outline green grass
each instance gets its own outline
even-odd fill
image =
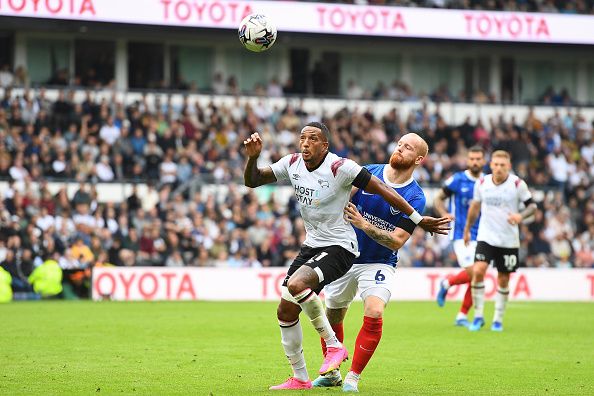
[[[12,395],[91,394],[168,394],[227,395],[273,394],[267,388],[286,379],[291,371],[282,351],[275,315],[276,303],[157,302],[153,303],[89,302],[48,301],[44,302],[19,302],[0,306],[0,394]],[[491,333],[486,326],[481,332],[472,333],[452,325],[458,303],[450,302],[442,310],[433,303],[392,302],[388,308],[384,322],[384,336],[360,383],[360,392],[371,395],[413,394],[594,395],[594,303],[509,303],[504,333]],[[312,380],[321,362],[319,341],[312,327],[303,320],[305,354]],[[353,304],[346,321],[346,346],[351,350],[362,319],[362,304]],[[289,393],[322,395],[341,394],[338,388]],[[493,307],[489,305],[486,313],[489,318]]]

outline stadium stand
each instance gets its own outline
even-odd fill
[[[0,178],[5,180],[0,205],[0,264],[12,275],[14,292],[31,290],[26,279],[36,265],[50,258],[59,262],[74,293],[86,297],[90,270],[94,265],[139,266],[213,266],[238,267],[285,266],[296,253],[305,234],[294,199],[279,199],[278,192],[259,194],[242,188],[243,165],[240,143],[251,130],[262,130],[266,143],[262,159],[270,162],[295,149],[295,135],[306,120],[316,116],[299,105],[276,106],[260,99],[254,105],[234,99],[234,106],[199,103],[186,97],[179,104],[172,100],[147,101],[146,95],[126,103],[116,100],[96,99],[92,92],[57,92],[52,101],[43,90],[7,91],[0,103]],[[430,146],[430,156],[415,176],[425,186],[438,187],[449,175],[463,167],[465,149],[477,143],[489,150],[504,149],[512,153],[514,170],[539,192],[539,211],[531,223],[523,225],[522,263],[530,267],[594,267],[594,149],[593,120],[570,108],[555,110],[549,118],[540,118],[530,109],[523,120],[503,115],[473,122],[469,116],[460,124],[449,124],[439,111],[420,103],[406,114],[394,108],[378,115],[362,106],[340,108],[323,119],[334,132],[333,151],[362,163],[385,162],[396,138],[405,130],[423,134]],[[447,238],[432,238],[419,231],[400,252],[400,266],[450,266],[456,263]],[[132,182],[133,190],[124,200],[98,199],[97,182]],[[224,195],[206,187],[223,185],[229,188]]]

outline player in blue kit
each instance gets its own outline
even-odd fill
[[[479,220],[475,222],[471,229],[471,240],[467,246],[464,242],[463,236],[467,215],[473,196],[475,182],[483,175],[482,170],[485,164],[485,153],[483,148],[479,146],[474,146],[469,149],[467,157],[467,170],[458,172],[446,180],[442,188],[435,197],[434,208],[440,216],[450,218],[453,222],[453,226],[449,236],[452,241],[458,264],[463,270],[455,275],[449,276],[440,282],[440,288],[437,294],[437,303],[440,307],[444,306],[448,290],[451,286],[468,284],[461,307],[456,317],[455,325],[467,327],[469,323],[467,318],[468,312],[472,305],[471,281],[472,275],[472,267],[474,263],[474,256]],[[444,201],[449,197],[449,210],[446,211]]]
[[[397,250],[401,248],[414,231],[415,225],[408,217],[388,204],[378,195],[368,193],[360,189],[354,189],[351,201],[344,210],[345,219],[354,225],[361,253],[351,268],[344,276],[325,287],[327,314],[330,323],[340,341],[344,338],[343,321],[349,305],[353,301],[358,289],[364,302],[364,313],[363,324],[356,340],[352,364],[343,384],[343,392],[357,392],[360,375],[372,356],[380,340],[382,333],[382,317],[385,307],[391,296],[391,289],[398,259]],[[410,132],[402,137],[390,158],[389,164],[378,164],[366,166],[370,173],[396,190],[419,214],[424,210],[426,199],[421,187],[412,177],[413,171],[426,157],[428,150],[426,142],[419,136]],[[341,372],[337,369],[316,379],[312,384],[319,387],[340,386],[342,382]],[[322,340],[322,348],[325,354],[325,345]]]

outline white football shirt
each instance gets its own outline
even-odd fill
[[[359,255],[357,239],[354,229],[343,217],[343,210],[350,198],[352,183],[362,168],[354,161],[340,157],[332,153],[328,153],[320,166],[311,172],[307,169],[301,155],[296,153],[285,156],[270,166],[277,180],[290,180],[294,190],[295,196],[300,205],[300,211],[305,224],[306,236],[305,245],[315,248],[335,245],[339,245],[357,256]]]
[[[483,177],[475,184],[473,200],[481,202],[481,215],[477,237],[477,241],[483,241],[494,247],[509,248],[517,248],[520,246],[519,233],[519,226],[509,224],[507,220],[510,214],[519,212],[520,203],[524,202],[531,198],[531,194],[526,183],[516,175],[510,174],[505,182],[498,185],[494,185],[491,174]]]

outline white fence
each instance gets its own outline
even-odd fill
[[[92,282],[92,299],[97,300],[105,299],[142,301],[149,300],[197,300],[220,301],[277,301],[280,297],[280,287],[286,273],[286,268],[264,268],[260,269],[244,268],[235,269],[225,268],[169,268],[157,267],[106,268],[94,268]],[[512,275],[510,286],[510,296],[511,300],[530,301],[587,301],[594,302],[594,269],[523,269]],[[434,300],[439,287],[437,282],[446,275],[460,270],[453,268],[440,268],[424,269],[402,268],[397,270],[397,275],[393,290],[393,300],[410,300],[427,301]],[[489,271],[485,281],[487,299],[492,298],[496,290],[496,272]],[[455,286],[450,291],[448,297],[454,300],[460,300],[466,290],[462,287]]]

